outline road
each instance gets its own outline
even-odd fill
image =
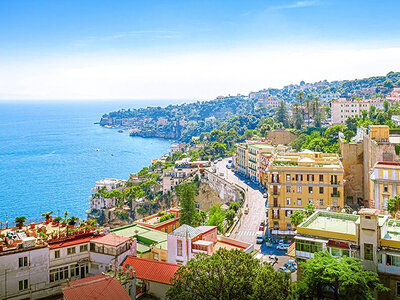
[[[235,175],[232,169],[225,168],[231,158],[226,158],[215,165],[217,173],[217,175],[222,177],[233,184],[236,184],[243,188],[246,192],[245,202],[243,206],[243,211],[247,204],[249,208],[249,214],[243,214],[239,223],[229,237],[242,241],[254,244],[257,249],[261,246],[256,244],[256,236],[259,226],[262,221],[266,221],[266,214],[265,199],[261,190],[258,185],[250,181]]]

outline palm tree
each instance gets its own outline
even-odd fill
[[[19,216],[21,217],[16,217],[15,220],[14,220],[17,226],[17,227],[22,228],[22,225],[23,227],[25,220],[26,222],[26,217],[24,216]]]
[[[68,218],[68,225],[75,225],[79,219],[79,218],[75,216],[70,216],[72,217]]]
[[[396,219],[397,219],[397,213],[400,209],[400,195],[397,195],[393,197],[395,198],[390,198],[387,203],[387,209],[390,213],[394,214]]]
[[[309,121],[310,117],[310,105],[311,101],[308,97],[305,101],[307,113],[307,126],[311,125],[309,123],[310,119]]]
[[[304,93],[301,91],[296,95],[296,99],[298,99],[300,104],[300,107],[302,111],[303,118],[304,120],[305,115],[304,117],[304,112],[303,101],[305,97]]]

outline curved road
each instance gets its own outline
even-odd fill
[[[229,237],[242,241],[254,244],[258,248],[261,246],[256,244],[256,236],[259,226],[262,221],[266,221],[266,214],[265,199],[258,185],[250,181],[235,175],[232,169],[225,168],[231,158],[226,158],[219,162],[215,165],[217,173],[217,175],[222,177],[233,184],[236,184],[242,187],[246,190],[246,195],[243,211],[247,203],[250,211],[247,215],[243,213],[239,223]]]

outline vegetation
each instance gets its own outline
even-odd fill
[[[388,290],[380,283],[377,273],[369,271],[364,271],[360,260],[354,258],[350,258],[345,256],[340,258],[334,257],[329,252],[316,252],[313,259],[310,259],[300,265],[302,272],[302,276],[301,280],[297,282],[295,290],[295,297],[299,299],[325,299],[328,295],[333,294],[334,299],[374,299],[375,292],[384,291]]]
[[[391,213],[395,215],[397,219],[397,212],[399,212],[400,210],[400,195],[395,195],[394,197],[389,199],[387,202],[387,210]]]
[[[197,226],[199,223],[201,217],[200,217],[195,205],[194,199],[197,194],[198,190],[197,186],[192,182],[186,182],[176,187],[176,191],[180,201],[180,205],[181,209],[180,214],[180,224],[186,224],[192,226]]]
[[[24,216],[19,216],[21,217],[16,217],[15,220],[14,220],[17,225],[17,226],[22,227],[26,221],[28,219]]]
[[[43,213],[40,215],[45,217],[45,220],[49,220],[51,216],[52,213],[53,215],[53,211],[49,212]]]
[[[167,214],[166,214],[160,217],[159,222],[160,223],[161,223],[174,218],[175,216],[175,214],[171,213]]]
[[[210,209],[208,216],[208,218],[207,225],[212,226],[217,226],[219,232],[223,232],[224,231],[223,224],[226,216],[226,212],[225,211],[221,209],[221,204],[214,204]]]
[[[258,260],[254,259],[251,254],[238,250],[232,250],[220,249],[211,256],[202,253],[198,254],[195,259],[190,259],[185,266],[181,266],[176,273],[173,280],[173,284],[167,292],[167,299],[191,299],[195,300],[200,299],[216,299],[214,300],[227,299],[288,299],[291,293],[290,275],[282,272],[275,272],[272,266],[268,265],[263,267]]]
[[[302,210],[295,210],[293,214],[291,214],[290,218],[291,220],[291,224],[296,227],[303,222],[304,218],[306,217],[306,213]]]

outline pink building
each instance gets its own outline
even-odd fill
[[[254,245],[224,237],[218,235],[216,226],[201,226],[194,228],[185,224],[168,234],[168,262],[182,265],[199,253],[204,253],[208,255],[211,255],[220,248],[233,249],[240,249],[246,252],[252,252],[254,248]]]

